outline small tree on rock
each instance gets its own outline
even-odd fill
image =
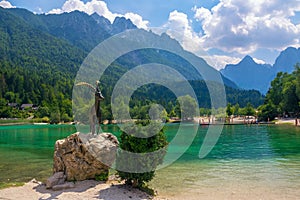
[[[125,132],[123,131],[121,135],[120,146],[121,149],[118,153],[116,164],[117,165],[118,173],[121,179],[127,181],[125,183],[133,186],[142,188],[146,183],[153,179],[155,172],[156,167],[160,164],[162,164],[164,156],[166,152],[165,148],[163,148],[167,146],[167,140],[163,130],[161,128],[160,124],[156,122],[142,121],[137,122],[137,126],[133,126],[133,124],[129,124],[123,129],[127,131]],[[146,153],[154,152],[159,150],[162,150],[160,154],[155,153],[150,156],[147,156]],[[129,152],[138,155],[137,157],[133,156],[128,156],[127,152]],[[138,172],[129,172],[135,170]],[[135,137],[136,134],[140,137]]]

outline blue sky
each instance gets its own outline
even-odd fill
[[[139,28],[143,28],[148,30],[152,27],[162,27],[168,30],[173,30],[182,35],[171,35],[181,42],[185,48],[197,54],[198,50],[204,50],[208,53],[207,60],[211,65],[218,69],[222,68],[229,63],[238,63],[246,54],[254,57],[257,62],[273,64],[280,51],[290,46],[300,47],[300,0],[196,0],[25,0],[10,0],[6,1],[0,0],[0,6],[5,7],[18,7],[25,8],[36,13],[51,13],[56,14],[78,10],[91,14],[95,12],[107,18],[111,21],[117,16],[123,16],[132,20]],[[192,40],[192,45],[182,38],[187,37]]]

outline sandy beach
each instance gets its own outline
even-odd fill
[[[84,181],[76,182],[74,188],[57,191],[54,191],[50,189],[46,189],[45,185],[33,180],[20,187],[12,187],[0,190],[0,199],[7,200],[17,200],[15,199],[24,200],[49,200],[53,199],[66,200],[99,199],[108,200],[146,200],[151,199],[160,200],[160,198],[154,198],[143,192],[137,189],[127,186],[116,181],[107,183],[90,180]]]
[[[296,190],[276,190],[272,187],[267,186],[263,186],[259,188],[247,184],[243,185],[237,184],[239,185],[234,184],[223,187],[218,186],[214,187],[210,187],[198,188],[194,190],[187,190],[183,193],[165,193],[156,197],[152,197],[137,189],[132,188],[119,183],[107,183],[88,180],[90,181],[83,181],[75,183],[75,188],[59,191],[47,190],[44,185],[41,185],[35,181],[31,181],[20,187],[13,187],[0,190],[0,199],[7,200],[13,200],[17,199],[22,200],[49,200],[53,199],[66,200],[80,200],[84,199],[87,200],[91,199],[114,200],[146,200],[150,199],[157,200],[179,200],[183,199],[192,200],[211,200],[215,199],[230,200],[241,200],[256,199],[271,200],[294,199],[300,199],[300,193]]]
[[[284,124],[295,125],[295,118],[287,118],[285,119],[280,119],[275,122],[275,124]],[[300,121],[298,118],[297,126],[299,126]]]

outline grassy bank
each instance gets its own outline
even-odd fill
[[[26,124],[30,124],[35,122],[35,120],[31,119],[30,120],[26,119],[0,119],[0,125],[13,125]]]
[[[43,118],[36,118],[32,119],[0,119],[0,126],[3,125],[1,126],[8,125],[17,125],[30,124],[44,122]]]
[[[0,190],[3,189],[11,187],[17,187],[22,186],[26,183],[22,182],[12,182],[6,183],[0,182]]]

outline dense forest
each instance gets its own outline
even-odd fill
[[[106,19],[95,14],[91,16],[77,11],[60,15],[36,15],[23,9],[0,9],[0,118],[21,118],[34,117],[41,118],[46,117],[46,121],[58,122],[63,121],[69,121],[73,118],[71,97],[75,77],[78,69],[90,50],[107,37],[130,28],[135,28],[131,21],[118,17],[112,25]],[[200,108],[210,108],[210,97],[205,83],[188,62],[169,53],[164,51],[157,52],[154,48],[130,53],[119,58],[108,68],[104,76],[100,79],[105,100],[102,104],[103,119],[112,119],[111,111],[110,98],[114,85],[122,75],[135,66],[147,63],[159,63],[170,66],[183,74],[193,87],[196,92]],[[165,107],[169,116],[178,116],[178,106],[176,98],[167,88],[153,84],[142,86],[134,94],[130,102],[131,112],[133,117],[141,118],[147,115],[151,103],[159,103]],[[248,91],[239,89],[234,83],[223,77],[228,101],[232,104],[239,104],[242,108],[249,102],[256,107],[263,103],[263,96],[257,91]],[[33,104],[37,106],[38,110],[23,110],[19,108],[23,104]],[[165,38],[170,41],[175,42],[170,38]]]
[[[264,104],[259,108],[260,112],[260,116],[261,120],[272,120],[276,117],[299,117],[300,107],[300,65],[296,64],[294,72],[290,74],[286,73],[279,72],[276,77],[271,83],[271,86],[266,96]]]

